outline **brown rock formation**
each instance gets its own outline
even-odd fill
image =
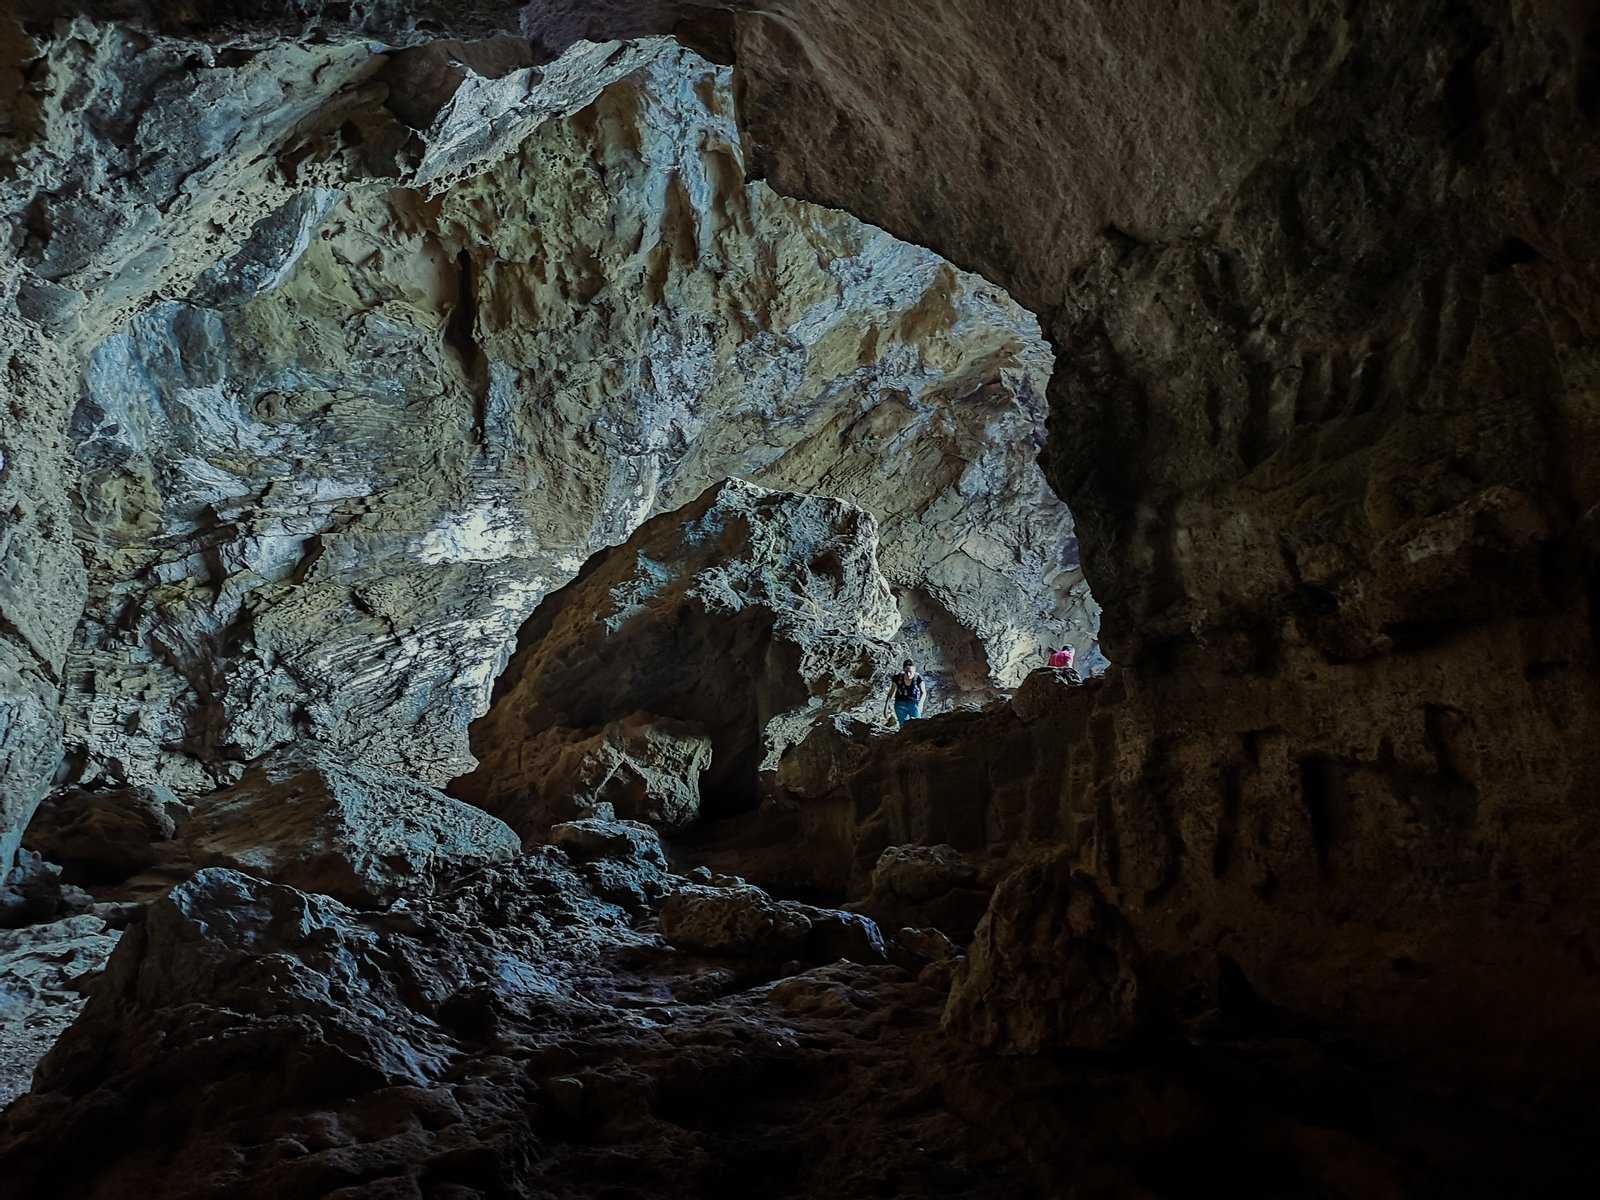
[[[1362,4],[1337,10],[1131,5],[869,6],[777,0],[735,20],[741,110],[755,167],[780,189],[849,208],[1002,283],[1038,313],[1056,349],[1049,470],[1078,519],[1087,573],[1106,609],[1105,642],[1128,676],[1070,701],[1030,755],[980,752],[963,769],[1027,801],[997,806],[1008,832],[1059,831],[1083,850],[1150,941],[1238,941],[1252,986],[1398,1047],[1423,1041],[1460,1062],[1521,1075],[1591,1073],[1600,1062],[1592,972],[1595,871],[1595,506],[1600,497],[1594,329],[1600,324],[1593,15],[1579,8],[1501,3]],[[885,806],[945,809],[953,827],[986,798],[970,787],[940,803],[915,790],[885,793]],[[950,724],[894,748],[924,750],[968,732]]]
[[[583,805],[608,800],[567,766],[591,753],[606,728],[625,718],[636,727],[691,728],[710,743],[704,770],[677,785],[704,796],[712,816],[752,807],[760,777],[776,768],[784,752],[824,717],[870,704],[890,671],[888,638],[899,629],[899,616],[877,562],[878,528],[868,513],[833,499],[769,491],[732,480],[709,490],[691,505],[646,523],[626,543],[592,558],[573,582],[546,600],[519,632],[517,650],[497,683],[488,713],[472,727],[478,769],[452,784],[453,793],[503,817],[528,840],[539,841],[552,823],[569,818]],[[663,826],[687,825],[698,813],[698,799],[689,812]],[[644,764],[654,772],[671,763]]]

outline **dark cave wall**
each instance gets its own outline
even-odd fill
[[[739,93],[753,164],[781,189],[846,207],[998,280],[1042,316],[1058,350],[1049,464],[1060,492],[1083,518],[1086,563],[1108,611],[1105,639],[1114,660],[1131,663],[1167,643],[1205,643],[1235,664],[1259,653],[1250,631],[1275,640],[1289,618],[1331,659],[1383,652],[1415,622],[1486,619],[1568,602],[1557,550],[1542,550],[1542,572],[1510,552],[1470,599],[1413,543],[1447,512],[1478,525],[1483,504],[1535,528],[1539,545],[1567,539],[1597,500],[1594,381],[1596,202],[1596,19],[1588,6],[1475,4],[1236,7],[1006,4],[913,21],[899,4],[859,8],[806,3],[739,18]]]
[[[997,279],[1039,312],[1058,352],[1047,468],[1078,519],[1087,577],[1105,606],[1103,643],[1127,672],[1120,685],[1064,700],[1057,727],[1036,720],[1007,751],[962,732],[963,776],[989,781],[987,833],[1068,841],[1120,901],[1152,951],[1214,946],[1236,960],[1262,996],[1388,1046],[1427,1046],[1452,1068],[1579,1074],[1596,1066],[1594,804],[1597,447],[1597,41],[1593,6],[1486,3],[1255,7],[1014,4],[913,17],[907,5],[780,4],[738,20],[739,91],[752,161],[778,188],[846,207]],[[942,758],[907,742],[847,788],[863,811],[959,803],[936,787]],[[1031,752],[1040,779],[1013,780]]]

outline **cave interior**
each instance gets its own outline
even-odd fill
[[[961,1197],[1485,1197],[1591,1195],[1600,1103],[1600,12],[1579,0],[1356,0],[1343,4],[842,0],[229,3],[21,0],[0,16],[0,394],[0,1190],[20,1198]],[[893,704],[902,660],[922,679],[917,714]]]

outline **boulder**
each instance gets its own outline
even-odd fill
[[[960,956],[960,952],[952,940],[937,929],[905,927],[896,932],[891,939],[889,951],[892,960],[908,969],[920,969],[929,964],[946,963]]]
[[[63,882],[60,867],[43,859],[39,854],[24,848],[19,850],[12,866],[0,876],[0,928],[15,928],[38,922],[48,922],[61,915],[84,912],[93,904],[92,897],[77,886]]]
[[[1104,896],[1092,877],[1072,867],[1072,854],[1061,853],[1015,870],[1001,882],[963,963],[958,967],[942,1026],[1001,1053],[1038,1054],[1062,1049],[1111,1050],[1127,1044],[1149,1030],[1155,1010],[1139,967],[1139,952],[1123,915]]]
[[[659,915],[662,934],[671,945],[691,953],[714,956],[780,959],[798,957],[806,945],[813,925],[799,907],[781,904],[756,887],[744,884],[724,888],[690,885],[673,892],[662,904]]]
[[[519,839],[502,821],[420,783],[371,768],[338,763],[320,751],[294,751],[274,756],[247,771],[235,786],[200,801],[182,834],[185,847],[198,865],[226,867],[335,898],[358,907],[382,906],[408,891],[432,887],[441,880],[486,863],[508,862],[520,852]]]
[[[914,905],[938,898],[956,888],[975,884],[979,875],[978,869],[950,845],[926,846],[905,845],[886,848],[880,856],[871,876],[873,896]]]
[[[590,817],[555,826],[551,831],[550,841],[568,855],[598,894],[635,912],[662,896],[668,887],[668,865],[660,841],[654,830],[642,823]]]
[[[623,756],[659,718],[680,771],[702,762],[699,729],[712,749],[698,788],[707,814],[720,815],[754,806],[760,776],[827,714],[872,704],[893,653],[885,640],[899,628],[899,614],[877,561],[878,527],[870,514],[840,500],[767,490],[731,479],[709,489],[692,504],[644,524],[626,543],[593,557],[574,582],[545,600],[519,633],[517,650],[496,685],[490,711],[471,728],[478,770],[454,783],[452,793],[501,815],[525,836],[536,837],[569,806],[575,763]],[[639,788],[641,807],[649,814],[648,788]]]
[[[992,885],[986,883],[978,866],[950,845],[901,845],[885,848],[871,872],[869,895],[854,905],[889,927],[928,926],[963,941],[971,936],[989,903]]]
[[[97,914],[85,913],[50,922],[0,931],[0,1109],[27,1090],[36,1064],[84,1008],[89,984],[100,971],[122,935]]]
[[[843,960],[863,964],[874,964],[886,961],[888,956],[883,937],[876,923],[861,914],[784,901],[785,908],[804,917],[811,927],[801,955],[807,962],[828,963]]]
[[[188,811],[166,787],[138,786],[129,788],[95,792],[73,789],[50,796],[39,808],[24,835],[23,844],[62,868],[62,881],[74,884],[116,884],[157,863],[156,845],[174,838],[178,819]]]
[[[587,737],[559,726],[546,730],[527,745],[523,758],[529,778],[536,781],[539,816],[550,818],[575,815],[597,804],[610,804],[617,816],[646,823],[665,832],[685,829],[700,816],[700,781],[712,764],[712,740],[700,724],[636,712],[607,724],[598,732]]]

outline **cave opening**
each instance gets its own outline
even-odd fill
[[[279,15],[30,0],[25,23],[0,13],[0,189],[14,232],[0,267],[0,551],[0,1099],[0,1172],[25,1196],[887,1195],[1575,1194],[1596,1115],[1594,892],[1596,387],[1592,21],[1492,0],[1302,10],[795,3],[387,4]],[[931,687],[922,718],[891,726],[889,675],[909,657]],[[1043,665],[1070,642],[1078,671]]]

